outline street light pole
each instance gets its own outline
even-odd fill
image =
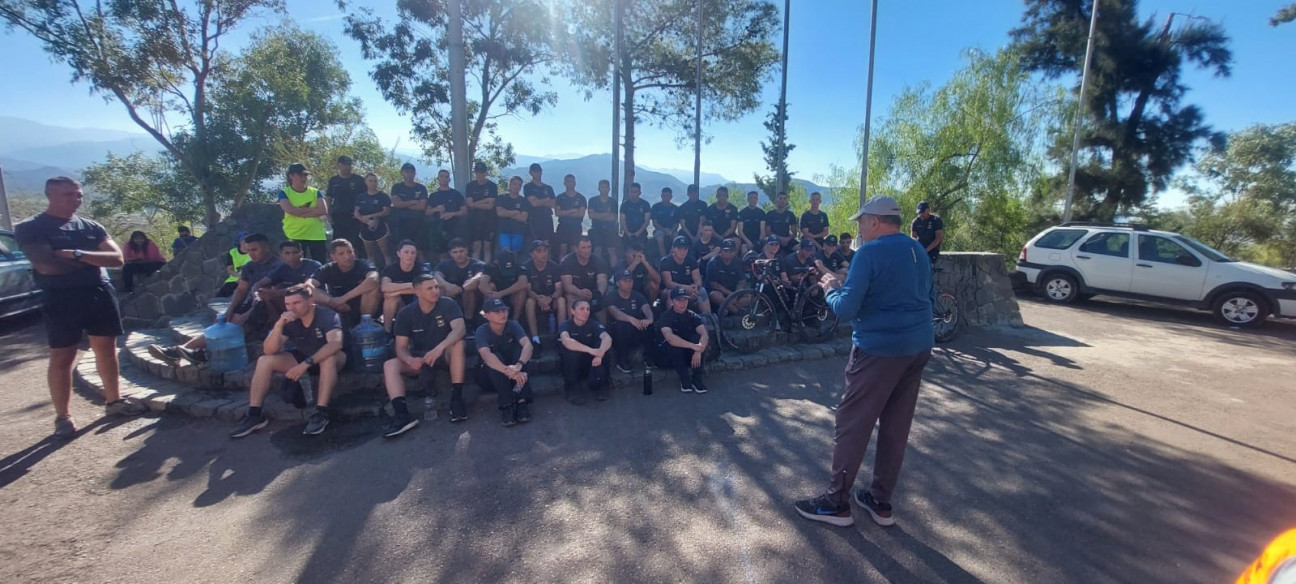
[[[1094,0],[1092,10],[1090,27],[1084,64],[1082,72],[1081,84],[1074,126],[1073,144],[1072,148],[1067,191],[1063,214],[1063,222],[1065,223],[1071,220],[1074,197],[1081,127],[1085,110],[1085,98],[1087,91],[1088,80],[1094,48],[1098,18],[1099,0]]]
[[[696,82],[695,109],[695,133],[694,137],[695,145],[694,178],[693,183],[698,188],[699,196],[701,196],[700,171],[701,165],[701,135],[702,89],[702,74],[703,70],[702,55],[703,24],[702,15],[703,0],[697,0],[696,14],[697,18],[696,59]]]
[[[468,150],[466,106],[465,58],[464,53],[461,0],[449,0],[448,5],[448,45],[450,72],[452,123],[452,149],[454,185],[462,190],[468,181],[470,164]]]
[[[867,197],[867,183],[869,159],[869,148],[874,67],[874,60],[876,41],[877,19],[877,10],[878,0],[872,0],[870,27],[869,56],[866,89],[866,108],[863,134],[862,157],[862,163],[859,192],[859,201],[861,208]]]
[[[610,190],[613,201],[619,201],[623,191],[620,185],[619,175],[621,128],[621,81],[620,74],[623,27],[623,6],[624,0],[614,0],[614,30],[613,73],[612,81],[613,89],[613,127]]]
[[[776,165],[776,187],[775,194],[786,191],[786,164],[785,160],[786,154],[786,134],[785,129],[787,104],[786,100],[788,73],[788,57],[790,18],[790,0],[785,0],[784,15],[781,84],[779,107],[777,112],[778,120],[779,141],[777,150],[778,154]]]
[[[0,168],[0,215],[0,227],[12,231],[13,227],[13,222],[3,178],[3,168]]]

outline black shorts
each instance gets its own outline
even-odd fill
[[[606,249],[617,249],[619,241],[615,228],[611,227],[600,227],[596,226],[591,228],[589,234],[591,238],[591,242],[594,247]]]
[[[116,337],[124,334],[119,308],[112,285],[107,283],[96,286],[46,290],[43,295],[42,309],[47,333],[48,346],[54,349],[78,346],[84,335],[108,337]]]
[[[364,242],[376,243],[390,235],[388,225],[386,220],[380,220],[376,229],[371,229],[366,225],[362,225],[359,229],[359,239]]]
[[[467,218],[468,229],[466,232],[466,239],[473,241],[493,242],[497,232],[495,211],[486,211],[470,210]]]
[[[553,244],[557,245],[562,244],[566,244],[571,250],[577,246],[582,235],[580,224],[574,224],[569,227],[560,223],[555,233]]]

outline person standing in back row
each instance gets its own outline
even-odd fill
[[[687,200],[679,206],[676,215],[679,219],[680,229],[679,233],[688,238],[691,243],[697,239],[700,229],[701,222],[708,208],[707,204],[699,198],[699,193],[697,185],[689,185],[687,191]]]
[[[931,265],[921,245],[901,232],[902,220],[899,205],[890,197],[870,198],[850,220],[857,220],[862,246],[857,250],[844,283],[834,274],[825,274],[819,283],[833,312],[852,325],[852,349],[845,370],[845,390],[836,411],[835,438],[830,481],[826,492],[816,498],[796,501],[795,508],[804,518],[843,527],[852,525],[851,491],[876,424],[879,432],[871,487],[855,491],[853,498],[880,526],[894,525],[892,496],[898,481],[924,370],[934,344],[930,297]]]
[[[821,193],[815,192],[810,194],[809,200],[810,208],[801,214],[800,220],[801,238],[813,240],[817,250],[822,248],[825,238],[830,234],[829,220],[827,214],[820,210],[822,199]]]
[[[354,216],[356,199],[366,192],[365,178],[353,172],[353,160],[348,156],[344,155],[337,158],[336,163],[338,173],[329,179],[325,192],[334,232],[332,237],[348,239],[359,253],[361,258],[368,257],[366,247],[360,237],[361,224]],[[318,260],[322,258],[312,258]]]
[[[567,253],[574,250],[582,234],[584,220],[587,206],[586,197],[576,190],[576,180],[573,174],[567,174],[564,178],[564,191],[556,196],[558,223],[555,235],[560,255],[565,257]]]
[[[930,211],[930,204],[925,201],[918,203],[917,209],[918,213],[911,225],[910,236],[918,241],[924,247],[929,258],[933,265],[939,257],[943,238],[943,221],[940,216],[936,215]]]
[[[469,212],[467,219],[467,230],[468,238],[471,242],[471,255],[489,264],[495,256],[493,252],[497,218],[494,210],[495,202],[499,195],[498,185],[487,179],[488,168],[485,163],[478,161],[474,163],[474,179],[465,186],[464,192]]]
[[[780,253],[785,255],[792,252],[796,244],[799,233],[797,226],[797,218],[795,214],[789,207],[789,200],[786,192],[779,192],[775,198],[775,209],[766,212],[765,217],[766,232],[770,235],[778,237],[780,245]]]
[[[296,163],[289,166],[287,173],[289,185],[280,191],[278,197],[278,204],[284,212],[283,229],[286,237],[300,243],[308,258],[323,261],[328,257],[325,247],[327,236],[324,220],[330,213],[330,208],[322,193],[315,188],[307,185],[310,173],[303,164]]]
[[[122,252],[100,224],[75,215],[84,200],[80,182],[65,176],[48,179],[44,190],[49,203],[45,211],[15,226],[15,237],[20,248],[30,261],[36,283],[43,292],[42,307],[50,355],[47,378],[50,394],[56,413],[54,438],[72,438],[78,431],[69,411],[74,366],[83,334],[88,335],[101,382],[107,415],[138,415],[148,411],[148,406],[133,398],[121,398],[119,391],[119,369],[116,340],[123,330],[114,290],[104,268],[123,266]]]
[[[415,181],[416,169],[412,163],[404,163],[400,170],[402,181],[390,187],[390,196],[392,203],[392,210],[389,216],[390,237],[395,241],[412,240],[419,246],[419,261],[427,261],[421,244],[425,239],[423,233],[423,219],[429,194],[425,186]]]
[[[532,163],[529,168],[529,172],[531,179],[524,187],[522,193],[531,207],[528,219],[528,225],[531,234],[530,238],[542,240],[554,245],[554,210],[556,206],[556,196],[553,188],[542,181],[542,167],[537,163]]]

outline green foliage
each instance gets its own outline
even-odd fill
[[[894,195],[909,218],[920,201],[929,201],[946,222],[944,250],[994,251],[1013,259],[1027,237],[1028,214],[1025,196],[1043,171],[1042,129],[1057,115],[1057,93],[1039,83],[1022,70],[1019,56],[1009,49],[990,54],[974,51],[965,52],[966,65],[935,90],[927,84],[904,89],[891,106],[889,117],[878,124],[871,140],[868,193]],[[832,224],[854,232],[847,219],[859,208],[859,167],[851,169],[833,168],[825,181],[834,187],[834,200],[828,210]]]
[[[1102,0],[1081,135],[1081,162],[1077,167],[1075,217],[1109,221],[1119,214],[1129,214],[1146,205],[1151,195],[1166,188],[1174,172],[1192,159],[1192,148],[1203,140],[1216,139],[1199,108],[1181,103],[1188,89],[1182,78],[1185,65],[1195,65],[1222,77],[1230,75],[1232,58],[1222,26],[1202,19],[1188,18],[1177,27],[1173,26],[1175,13],[1160,28],[1154,20],[1138,21],[1136,0]],[[1027,0],[1022,25],[1011,33],[1023,56],[1025,68],[1051,79],[1076,75],[1076,94],[1085,55],[1090,20],[1089,3],[1072,0]],[[1070,132],[1057,135],[1050,153],[1058,174],[1041,196],[1057,201],[1065,197],[1064,188],[1071,150]]]
[[[548,80],[540,71],[554,60],[551,45],[551,13],[542,3],[531,0],[463,0],[462,7],[466,70],[468,86],[469,157],[486,161],[493,168],[506,168],[515,160],[512,147],[497,135],[497,120],[503,116],[534,115],[557,103],[557,94],[548,89]],[[389,23],[373,16],[366,7],[358,5],[347,15],[345,33],[360,43],[364,58],[375,63],[370,75],[387,101],[412,119],[411,135],[423,146],[425,159],[445,161],[453,158],[446,24],[449,14],[444,0],[397,0],[398,20]],[[345,9],[347,2],[338,2]]]
[[[116,241],[122,243],[128,240],[130,231],[143,230],[165,252],[178,224],[193,224],[201,221],[205,213],[201,199],[194,197],[195,187],[191,176],[166,156],[150,156],[139,152],[122,157],[110,154],[105,161],[88,167],[84,172],[84,184],[91,195],[86,215],[102,223]]]
[[[379,176],[380,187],[385,191],[393,184],[401,180],[399,171],[402,161],[390,150],[384,150],[372,130],[356,121],[339,125],[326,132],[315,135],[306,141],[285,143],[281,148],[275,151],[275,159],[303,162],[312,172],[310,179],[311,185],[323,189],[333,174],[336,159],[343,154],[353,158],[353,171],[361,174],[372,172]]]
[[[1228,136],[1227,145],[1208,151],[1195,166],[1193,173],[1182,178],[1177,185],[1190,195],[1185,232],[1231,256],[1278,266],[1296,266],[1296,182],[1296,122],[1269,126],[1257,125]]]
[[[777,194],[778,186],[778,177],[782,175],[789,185],[795,173],[787,171],[787,158],[795,148],[795,144],[785,144],[782,158],[779,157],[780,127],[780,106],[776,103],[763,124],[765,128],[770,134],[768,139],[760,143],[764,159],[769,175],[754,175],[754,182],[771,202]],[[788,116],[786,108],[782,113],[782,123],[786,126]]]
[[[1277,27],[1281,24],[1289,23],[1296,20],[1296,4],[1288,4],[1280,9],[1270,21],[1271,26]]]
[[[767,0],[642,0],[624,3],[624,27],[619,81],[622,87],[626,171],[634,170],[635,128],[639,121],[677,130],[682,139],[693,131],[694,97],[698,91],[696,75],[696,30],[698,1],[700,1],[704,32],[702,54],[704,64],[702,83],[703,116],[708,120],[734,121],[759,107],[761,90],[780,54],[770,40],[781,21],[778,8]],[[614,56],[614,0],[566,0],[563,17],[568,25],[559,43],[570,79],[587,89],[587,100],[595,90],[611,88]]]

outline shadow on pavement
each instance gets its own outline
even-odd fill
[[[46,359],[49,354],[46,344],[45,330],[40,312],[35,312],[5,320],[0,321],[0,344],[6,348],[0,354],[0,369],[9,369],[31,361]]]
[[[1089,312],[1160,325],[1172,332],[1184,332],[1218,341],[1242,346],[1275,348],[1284,347],[1296,349],[1296,320],[1270,317],[1263,326],[1251,329],[1230,328],[1217,323],[1208,312],[1187,307],[1172,306],[1137,300],[1101,296],[1064,307],[1045,302],[1032,292],[1024,292],[1017,295],[1018,302],[1063,308],[1076,311],[1078,318]]]
[[[840,391],[840,358],[711,377],[710,395],[685,395],[663,388],[651,398],[621,391],[608,403],[574,407],[543,397],[530,424],[501,429],[489,407],[477,405],[468,424],[428,423],[394,441],[381,440],[376,419],[334,425],[323,443],[299,436],[300,425],[281,427],[242,441],[188,439],[190,420],[167,415],[149,429],[138,452],[121,461],[115,489],[158,480],[163,460],[179,459],[164,478],[178,481],[207,472],[207,488],[192,504],[197,507],[221,505],[237,494],[269,497],[250,529],[281,558],[294,558],[292,579],[321,583],[377,580],[459,582],[580,580],[584,581],[949,582],[1016,581],[1076,583],[1229,581],[1271,536],[1290,524],[1296,489],[1227,465],[1227,452],[1244,445],[1212,433],[1216,459],[1094,420],[1093,410],[1120,405],[1089,389],[1042,377],[1003,351],[1025,352],[1079,368],[1046,348],[1076,341],[1041,331],[1019,334],[967,335],[939,352],[929,368],[897,498],[898,527],[882,530],[857,511],[855,528],[835,529],[797,517],[790,502],[819,492],[826,484],[832,441],[832,405]],[[1270,452],[1274,464],[1296,469],[1290,457]],[[857,485],[867,484],[872,451]],[[269,574],[284,564],[252,566]]]

